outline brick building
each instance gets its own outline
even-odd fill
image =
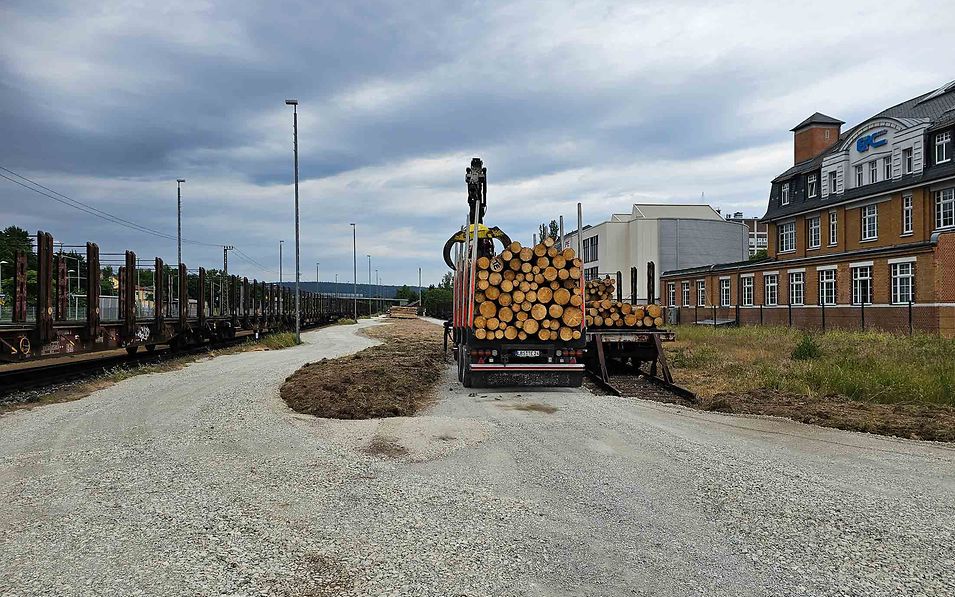
[[[756,262],[720,263],[701,267],[669,270],[663,273],[664,298],[681,322],[711,320],[832,328],[918,330],[955,336],[955,166],[952,137],[955,126],[955,82],[885,110],[844,132],[843,122],[817,112],[794,128],[794,165],[772,181],[767,211],[761,220],[768,226],[768,259]]]

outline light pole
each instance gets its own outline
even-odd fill
[[[368,283],[370,288],[372,280],[371,275],[372,264],[371,263],[371,255],[366,255],[368,258]],[[370,296],[369,298],[369,314],[371,314],[372,306],[372,301]]]
[[[284,240],[279,240],[279,265],[280,283],[284,282],[283,281],[283,250]]]
[[[375,268],[375,278],[376,282],[375,289],[375,293],[377,306],[376,310],[380,310],[381,306],[380,301],[380,285],[379,270]]]
[[[320,262],[316,261],[316,292],[318,292],[318,283],[320,282],[319,271]]]
[[[181,184],[185,182],[185,179],[177,179],[177,266],[182,263],[181,246]]]
[[[421,267],[418,268],[419,280],[419,311],[423,314],[422,290],[422,271]]]
[[[353,318],[357,323],[357,296],[358,298],[357,289],[357,238],[356,225],[355,223],[351,223],[353,230],[353,298],[354,296],[353,305]]]
[[[297,109],[298,101],[294,99],[287,99],[285,104],[293,106],[293,135],[294,157],[294,184],[295,206],[295,250],[296,254],[295,261],[295,320],[296,342],[300,344],[300,242],[299,219],[299,183],[298,160],[297,129]]]

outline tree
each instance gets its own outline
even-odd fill
[[[0,261],[7,261],[0,269],[4,277],[0,282],[0,294],[4,294],[4,309],[11,305],[15,284],[15,256],[17,252],[24,252],[27,256],[27,282],[28,298],[36,297],[36,275],[37,257],[33,249],[30,232],[12,225],[0,231]]]
[[[768,253],[767,249],[758,249],[756,253],[749,257],[749,261],[759,261],[768,258]]]
[[[451,289],[453,281],[453,272],[447,272],[442,278],[441,283],[440,281],[439,287],[445,289]]]
[[[422,301],[424,310],[427,315],[438,318],[450,318],[452,307],[452,293],[449,287],[437,287],[432,285],[423,291],[422,296]]]
[[[560,229],[559,224],[557,220],[551,220],[549,227],[550,237],[555,239],[559,239]]]
[[[400,300],[403,299],[409,302],[413,302],[417,300],[418,296],[417,291],[412,289],[405,284],[396,291],[396,298]]]

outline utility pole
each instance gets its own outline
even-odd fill
[[[283,248],[284,240],[279,240],[279,265],[280,283],[283,282]]]
[[[418,268],[419,280],[419,294],[418,292],[419,298],[419,311],[423,313],[422,287],[422,271],[421,267]]]
[[[288,99],[285,104],[293,106],[293,134],[294,156],[294,186],[295,220],[295,323],[296,343],[300,343],[300,237],[299,214],[299,181],[298,158],[297,129],[297,107],[298,101],[294,99]]]
[[[357,288],[357,238],[356,225],[355,223],[351,223],[353,230],[353,306],[353,318],[357,323],[357,301],[358,297]]]
[[[371,273],[372,268],[371,257],[370,255],[366,255],[368,258],[368,283],[370,288],[372,282]],[[369,308],[369,315],[372,310],[372,301],[370,295],[368,300]]]
[[[380,282],[379,271],[377,268],[375,271],[375,281],[376,279],[375,291],[376,301],[378,305],[376,311],[381,309],[381,301]]]
[[[318,292],[318,283],[320,282],[319,271],[320,262],[316,262],[316,292]]]
[[[223,246],[223,273],[224,281],[227,281],[228,277],[228,250],[234,250],[234,246],[228,245]],[[222,291],[221,301],[224,309],[228,308],[229,301],[228,297],[229,285],[226,283]]]
[[[181,184],[185,182],[185,179],[177,179],[177,266],[182,263],[181,244]]]

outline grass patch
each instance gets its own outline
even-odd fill
[[[275,350],[292,347],[297,345],[295,334],[291,332],[283,332],[264,335],[257,344],[271,350]]]
[[[758,396],[761,403],[778,401],[780,395],[801,400],[805,406],[816,400],[829,406],[838,405],[870,414],[878,410],[867,406],[893,407],[881,410],[902,416],[913,409],[930,410],[943,420],[951,419],[955,431],[955,340],[924,334],[907,336],[874,331],[833,331],[810,334],[786,327],[763,327],[715,328],[703,326],[677,326],[677,342],[666,345],[667,355],[674,369],[675,381],[696,393],[713,410],[734,410],[729,397],[737,397],[735,408],[748,412],[764,412],[740,396]],[[793,416],[787,408],[785,416]]]
[[[349,318],[339,318],[341,319],[337,320],[336,324],[341,325],[352,325],[357,323],[356,320]],[[360,319],[366,319],[365,317],[361,317]]]

